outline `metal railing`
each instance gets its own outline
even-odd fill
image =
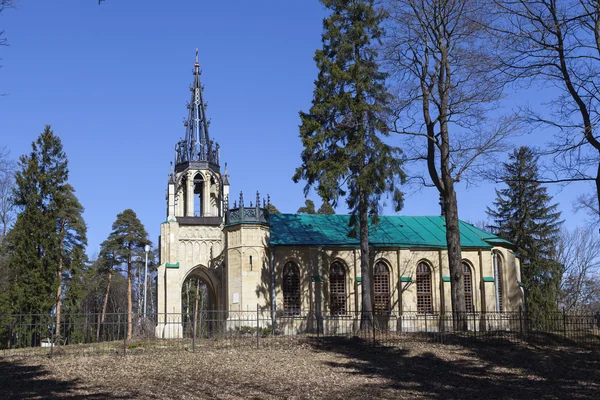
[[[358,345],[377,346],[393,346],[403,342],[416,341],[449,343],[457,341],[470,342],[475,340],[483,342],[510,341],[536,342],[554,345],[573,345],[600,348],[600,313],[578,313],[556,312],[534,317],[522,312],[489,313],[485,312],[459,314],[453,313],[424,314],[415,312],[393,313],[348,313],[344,315],[331,315],[309,311],[289,316],[278,310],[274,319],[270,309],[259,309],[253,311],[203,310],[196,316],[185,314],[156,314],[143,317],[134,313],[129,326],[127,314],[62,314],[59,322],[53,314],[35,315],[0,315],[0,357],[16,355],[84,355],[107,354],[123,355],[140,352],[177,350],[195,352],[217,347],[232,347],[253,349],[274,346],[291,346],[299,341],[345,338]]]

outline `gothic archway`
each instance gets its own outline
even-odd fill
[[[213,336],[219,325],[220,317],[218,312],[219,296],[218,290],[219,286],[216,276],[210,270],[203,266],[197,266],[190,271],[185,277],[181,286],[181,318],[184,338],[205,338]]]

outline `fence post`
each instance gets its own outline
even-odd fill
[[[562,310],[563,312],[563,334],[566,339],[567,337],[566,318],[566,316],[565,307],[563,306]]]
[[[425,329],[426,339],[426,343],[428,343],[428,334],[427,317],[427,310],[424,314],[425,322]]]
[[[521,341],[523,338],[523,320],[522,316],[523,310],[522,312],[522,308],[520,305],[519,310],[519,317],[520,337]]]
[[[257,349],[259,349],[260,328],[259,325],[259,305],[257,302],[256,313],[256,341]]]
[[[123,333],[124,337],[123,344],[123,351],[124,349],[123,355],[126,356],[127,342],[127,314],[124,315],[123,326],[124,330]]]
[[[51,329],[50,327],[51,332],[50,337],[51,335],[50,354],[50,358],[53,358],[54,340],[54,328],[52,324],[50,324]]]

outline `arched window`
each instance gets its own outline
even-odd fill
[[[422,313],[433,313],[432,294],[432,284],[431,269],[424,261],[418,264],[416,273],[417,289],[417,312]]]
[[[299,269],[296,263],[290,261],[285,264],[283,271],[283,283],[282,287],[284,300],[284,314],[289,316],[294,315],[300,315],[301,309],[300,284],[300,278]]]
[[[374,269],[374,305],[376,313],[386,313],[390,311],[390,273],[388,268],[384,262],[377,262]]]
[[[346,315],[346,273],[345,268],[341,262],[333,262],[330,267],[329,281],[330,301],[330,309],[331,315]]]
[[[203,216],[203,203],[204,179],[201,174],[196,174],[193,179],[194,205],[194,216]]]
[[[465,307],[467,313],[474,313],[473,301],[472,278],[472,274],[471,269],[467,263],[464,262],[462,263],[463,269],[464,294],[465,300]]]
[[[494,250],[493,256],[494,272],[495,276],[496,288],[496,298],[497,304],[496,308],[498,312],[503,312],[503,266],[502,259],[498,252]]]

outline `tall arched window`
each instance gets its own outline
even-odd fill
[[[292,315],[300,315],[301,309],[300,284],[300,277],[298,265],[291,261],[284,264],[283,275],[283,282],[282,286],[284,302],[284,314],[289,316]]]
[[[346,314],[346,273],[344,265],[339,262],[333,262],[330,267],[329,283],[330,299],[330,309],[331,315],[342,315]]]
[[[498,312],[503,312],[503,266],[502,259],[498,252],[494,250],[493,256],[494,272],[495,276],[497,305],[496,307]]]
[[[203,206],[204,186],[205,182],[203,176],[199,173],[194,176],[193,182],[194,202],[194,216],[203,216]]]
[[[384,262],[377,262],[374,269],[374,305],[376,313],[386,313],[390,311],[390,273],[388,268]]]
[[[417,312],[422,313],[433,313],[432,294],[432,281],[431,270],[429,266],[424,261],[418,264],[416,273],[417,289]]]
[[[474,313],[473,301],[472,278],[472,274],[471,269],[467,263],[464,262],[462,263],[463,269],[464,294],[465,300],[465,307],[467,313]]]

